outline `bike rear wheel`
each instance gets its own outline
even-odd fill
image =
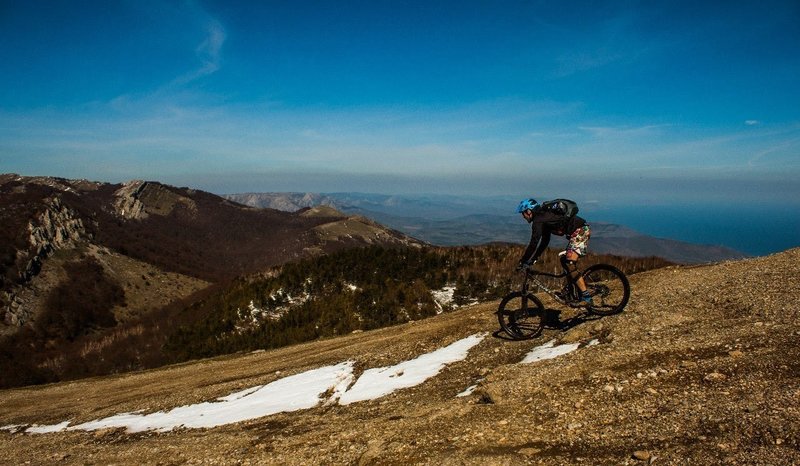
[[[630,287],[629,282],[625,274],[615,267],[607,264],[597,264],[587,268],[582,275],[587,288],[592,298],[592,304],[588,308],[592,313],[605,316],[615,314],[621,312],[627,304],[630,297]]]
[[[524,295],[520,292],[513,292],[504,297],[500,304],[497,313],[498,318],[501,328],[511,337],[518,340],[530,339],[539,335],[543,329],[544,323],[544,307],[540,300],[535,296],[531,294]]]

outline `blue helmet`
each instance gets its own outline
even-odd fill
[[[531,210],[534,211],[540,208],[540,204],[534,199],[530,198],[531,199],[526,199],[520,202],[517,208],[517,213],[522,213],[527,210]]]

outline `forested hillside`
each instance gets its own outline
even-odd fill
[[[275,270],[274,275],[240,280],[233,286],[185,310],[188,314],[205,316],[192,324],[181,327],[168,339],[166,350],[176,361],[238,351],[271,348],[363,330],[379,328],[421,319],[452,310],[462,305],[501,297],[517,284],[519,276],[511,272],[522,252],[522,247],[507,245],[488,245],[476,247],[409,249],[373,247],[354,249],[315,259],[292,263]],[[591,256],[583,265],[602,261],[614,264],[629,274],[667,265],[666,261],[657,258],[634,259],[611,256]],[[539,262],[539,266],[554,271],[560,270],[555,250],[549,250]]]
[[[348,216],[330,209],[312,209],[293,213],[245,207],[207,192],[138,180],[118,184],[47,177],[28,177],[11,174],[0,174],[0,386],[19,386],[158,366],[170,360],[162,354],[164,341],[178,325],[194,323],[195,319],[187,313],[185,321],[175,318],[180,311],[204,296],[225,288],[236,277],[256,273],[293,261],[367,245],[402,245],[412,247],[420,242],[365,219]]]
[[[522,246],[498,244],[478,247],[432,248],[374,246],[349,249],[276,267],[265,273],[243,277],[229,283],[215,285],[136,318],[116,324],[108,310],[123,297],[114,281],[102,271],[92,257],[80,256],[69,271],[68,281],[50,293],[63,312],[44,315],[39,324],[29,327],[0,343],[0,366],[3,387],[37,384],[154,367],[201,357],[282,346],[422,319],[471,303],[500,297],[516,285],[518,277],[512,270],[522,252]],[[629,274],[668,264],[660,259],[634,259],[611,256],[591,256],[583,264],[600,261],[614,263]],[[548,251],[540,261],[541,266],[557,270],[557,259],[554,251]]]

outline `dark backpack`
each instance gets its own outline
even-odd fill
[[[546,201],[541,204],[544,211],[548,211],[563,216],[568,219],[574,217],[578,213],[579,209],[577,205],[574,201],[567,199],[555,199],[550,201]]]

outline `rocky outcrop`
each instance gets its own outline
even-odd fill
[[[30,310],[25,307],[21,298],[13,293],[9,292],[4,292],[4,301],[9,303],[3,311],[4,315],[4,322],[8,325],[17,326],[21,326],[30,318],[31,314]]]
[[[30,236],[29,241],[31,246],[30,250],[35,251],[21,277],[26,281],[38,273],[42,262],[55,250],[68,247],[72,247],[86,236],[86,232],[83,222],[73,210],[63,205],[60,198],[56,197],[49,201],[46,209],[36,221],[32,221],[29,225]]]
[[[29,234],[29,247],[27,251],[17,251],[17,263],[26,263],[25,267],[20,272],[20,281],[25,284],[40,272],[43,262],[58,249],[71,248],[88,236],[82,220],[75,211],[64,205],[59,197],[54,197],[46,201],[46,209],[35,219],[30,221],[28,226]],[[31,312],[15,291],[5,292],[3,303],[7,303],[3,312],[3,321],[9,325],[21,326],[30,318]]]
[[[192,199],[176,192],[159,183],[150,182],[138,180],[134,180],[124,184],[115,194],[114,208],[117,215],[126,219],[142,220],[151,215],[158,215],[165,216],[170,214],[175,208],[179,206],[194,214],[197,210],[197,205]]]
[[[139,199],[139,197],[147,185],[147,182],[139,180],[134,180],[126,183],[122,187],[114,193],[115,197],[114,206],[115,212],[120,216],[127,219],[143,219],[148,217],[144,204]]]

